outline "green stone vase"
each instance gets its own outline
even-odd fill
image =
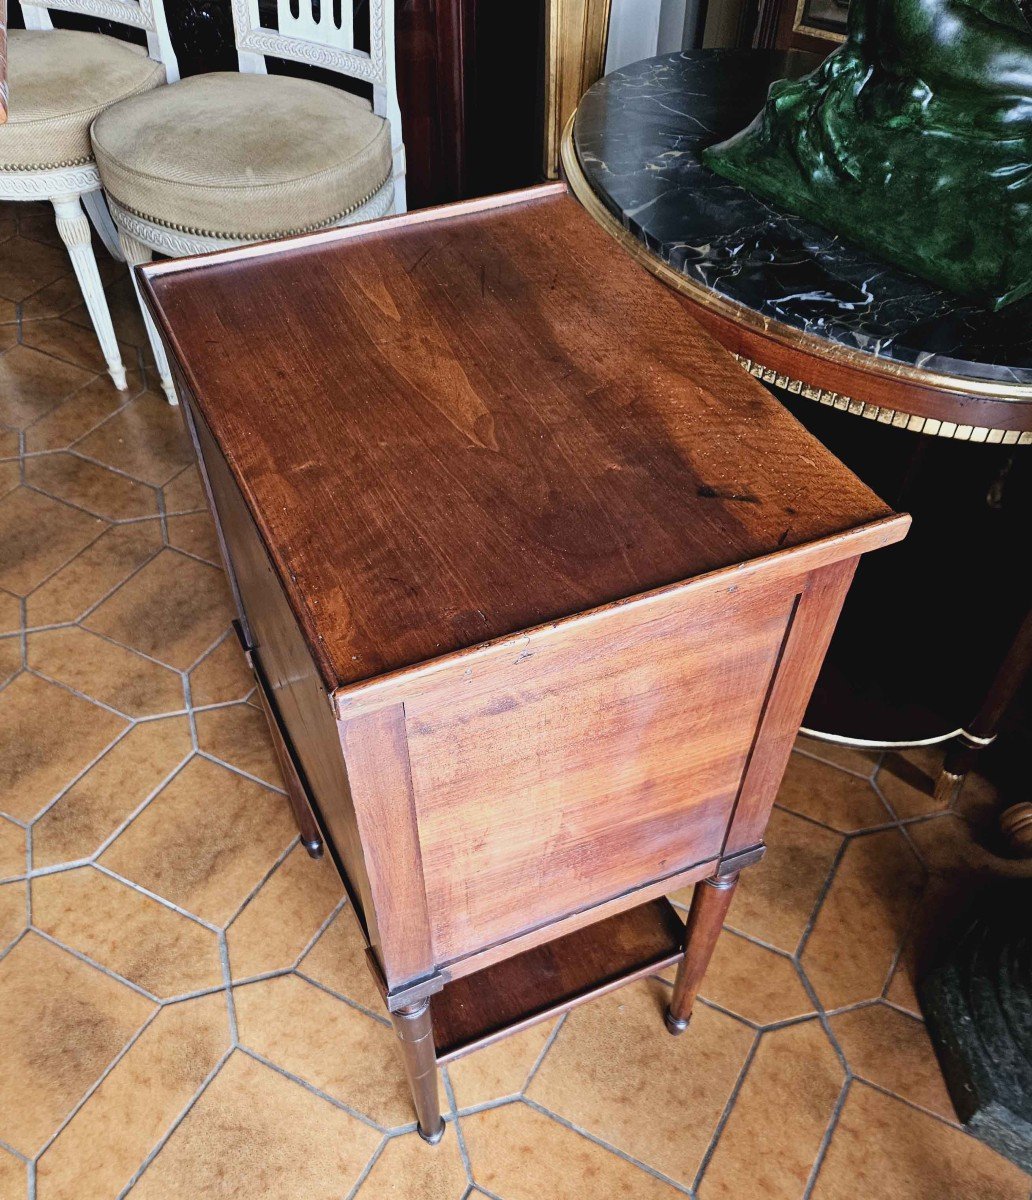
[[[773,83],[763,110],[748,128],[703,153],[705,164],[734,182],[865,247],[874,254],[995,310],[1032,292],[1032,0],[852,0],[847,41],[808,77]]]

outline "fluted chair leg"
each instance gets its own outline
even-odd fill
[[[119,229],[119,239],[131,276],[162,388],[170,404],[177,405],[178,401],[164,347],[147,308],[141,297],[134,267],[150,261],[153,256],[153,250]]]
[[[58,231],[68,251],[77,280],[104,356],[109,374],[118,389],[123,390],[127,388],[126,371],[121,359],[107,301],[99,274],[92,244],[90,226],[78,195],[52,197]]]

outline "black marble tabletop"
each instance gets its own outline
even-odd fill
[[[815,57],[799,53],[723,50],[683,52],[638,62],[603,78],[582,97],[573,129],[574,148],[587,182],[615,217],[652,252],[693,281],[766,318],[866,354],[940,374],[1019,387],[1032,385],[1032,298],[992,314],[885,263],[818,226],[784,212],[713,173],[699,161],[701,150],[743,128],[762,108],[770,81],[786,76],[797,77],[818,64]]]

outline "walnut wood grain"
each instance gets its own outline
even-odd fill
[[[890,511],[717,347],[665,289],[626,260],[572,199],[551,189],[509,206],[371,223],[312,241],[170,264],[144,272],[158,319],[257,522],[329,687],[354,683],[536,625],[886,517]]]

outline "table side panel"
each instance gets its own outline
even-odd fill
[[[799,590],[798,580],[770,586],[707,592],[632,624],[615,617],[576,629],[566,642],[539,656],[518,653],[455,684],[449,681],[405,704],[409,754],[434,952],[441,965],[719,855]]]
[[[216,444],[181,380],[180,395],[212,501],[213,511],[254,655],[261,663],[282,723],[289,735],[337,861],[369,938],[376,938],[375,915],[337,730],[327,693],[254,524]]]
[[[856,555],[810,573],[799,596],[787,634],[776,676],[767,698],[729,827],[723,853],[727,856],[739,854],[761,841],[799,729],[859,559]]]

